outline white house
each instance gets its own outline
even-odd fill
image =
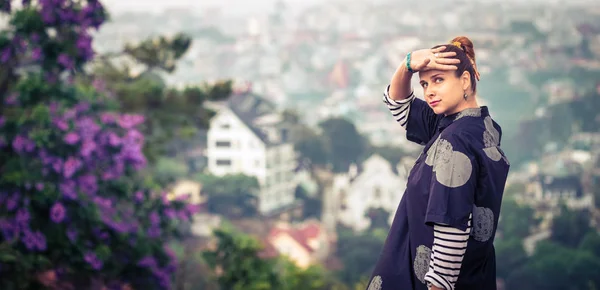
[[[404,159],[395,167],[385,159],[379,155],[373,155],[359,166],[353,166],[347,174],[336,175],[333,182],[332,190],[338,202],[338,211],[336,215],[339,223],[352,228],[356,231],[361,231],[367,229],[370,225],[370,220],[366,215],[369,209],[381,208],[390,213],[389,224],[391,224],[397,208],[406,188],[407,178],[412,163],[410,159]]]
[[[217,113],[211,120],[207,136],[207,149],[208,169],[210,173],[219,176],[231,174],[243,174],[257,177],[261,187],[258,198],[258,209],[260,213],[267,215],[285,209],[294,203],[295,183],[293,177],[293,173],[296,166],[296,158],[292,143],[288,139],[288,128],[273,104],[251,93],[234,93],[223,106],[219,106]]]

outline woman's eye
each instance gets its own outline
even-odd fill
[[[420,85],[424,88],[426,88],[427,87],[427,83],[423,83]]]
[[[436,78],[435,81],[437,83],[439,83],[443,81],[443,79],[441,78]]]

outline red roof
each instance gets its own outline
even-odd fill
[[[317,250],[310,246],[309,241],[312,239],[318,238],[323,232],[323,230],[320,225],[316,222],[308,222],[297,227],[293,227],[285,225],[275,225],[271,230],[267,238],[267,244],[271,245],[269,241],[282,234],[286,234],[296,241],[300,245],[306,249],[309,253],[313,253]]]

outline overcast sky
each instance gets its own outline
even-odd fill
[[[157,12],[164,9],[173,8],[199,9],[214,6],[223,8],[232,13],[254,13],[269,10],[273,7],[276,0],[166,0],[103,0],[102,3],[113,13],[117,13],[128,11],[132,11]],[[283,0],[292,7],[300,7],[305,6],[319,2],[325,2],[330,0]]]

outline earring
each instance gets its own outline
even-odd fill
[[[465,92],[463,96],[464,100],[467,100],[468,96],[466,92]]]

